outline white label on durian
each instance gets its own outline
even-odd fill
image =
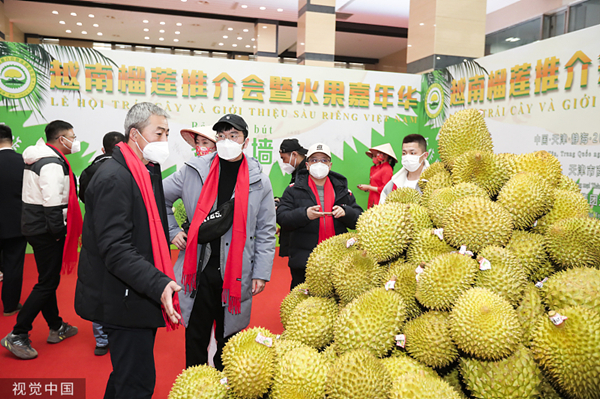
[[[220,383],[223,385],[227,385],[228,381],[227,377],[223,377],[225,378],[220,379]]]
[[[310,294],[309,293],[308,289],[300,288],[299,291],[304,294],[306,295]]]
[[[536,283],[535,286],[540,289],[543,288],[544,283],[548,281],[548,277],[544,278],[543,280]]]
[[[491,268],[491,262],[488,260],[484,258],[483,258],[479,261],[480,265],[479,269],[483,271],[486,270],[490,270]]]
[[[273,343],[273,342],[272,338],[263,336],[261,333],[258,333],[256,338],[255,341],[260,344],[264,345],[268,347],[272,347]]]
[[[459,250],[459,253],[463,255],[466,253],[467,249],[466,245],[462,245]]]
[[[440,240],[442,240],[444,239],[443,234],[443,228],[437,228],[439,229],[434,229],[433,232]]]
[[[417,283],[419,280],[420,274],[424,272],[424,269],[420,266],[418,266],[415,270],[416,276],[415,276],[416,278]]]
[[[385,289],[388,290],[394,290],[395,288],[395,280],[389,280],[385,285]]]
[[[397,346],[404,348],[406,343],[406,338],[404,334],[399,334],[395,336]]]
[[[349,248],[356,244],[357,240],[355,237],[351,237],[353,238],[348,239],[346,243],[346,247]]]
[[[538,220],[536,220],[533,225],[533,227],[536,227],[538,223]]]
[[[553,324],[557,326],[562,324],[564,321],[568,319],[568,317],[556,313],[556,315],[549,317]]]

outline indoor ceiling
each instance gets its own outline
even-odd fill
[[[142,2],[134,0],[105,0],[100,1],[78,0],[5,0],[5,14],[25,34],[53,38],[88,40],[96,42],[133,44],[152,46],[187,48],[228,52],[249,53],[254,52],[255,22],[260,19],[279,21],[279,53],[295,54],[298,0],[146,0]],[[337,17],[336,48],[336,57],[344,57],[372,62],[406,48],[410,0],[338,0],[336,6]],[[487,0],[488,12],[496,10],[519,0]]]

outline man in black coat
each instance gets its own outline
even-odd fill
[[[347,178],[331,170],[331,154],[328,146],[320,142],[310,147],[307,154],[307,170],[299,170],[295,183],[286,189],[277,208],[277,221],[283,229],[291,231],[288,263],[292,276],[291,289],[304,282],[306,266],[309,255],[318,243],[334,235],[345,233],[349,229],[355,229],[357,220],[363,210],[357,204],[353,195],[347,186]]]
[[[181,289],[173,280],[155,266],[150,226],[146,204],[121,149],[116,147],[112,158],[105,161],[92,178],[86,193],[86,208],[75,298],[75,310],[84,319],[100,322],[108,336],[111,348],[110,352],[113,369],[108,381],[104,398],[152,398],[156,378],[153,351],[157,327],[165,327],[161,304],[172,322],[177,322],[172,300],[173,294]],[[165,111],[151,103],[138,103],[129,110],[125,122],[125,141],[138,158],[146,164],[164,233],[168,237],[165,203],[159,164],[165,159],[164,147],[152,144],[167,142],[169,128]]]
[[[2,190],[0,197],[0,263],[1,269],[4,274],[1,297],[4,309],[4,316],[10,316],[16,314],[23,306],[19,303],[22,287],[24,259],[27,242],[21,231],[22,192],[24,167],[23,157],[12,149],[13,142],[11,129],[6,125],[0,125],[0,172],[0,186]]]

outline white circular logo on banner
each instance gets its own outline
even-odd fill
[[[426,93],[425,110],[429,118],[433,119],[439,116],[443,108],[444,100],[443,88],[437,83],[433,83],[428,89]]]
[[[17,99],[25,97],[31,93],[35,87],[37,82],[36,74],[32,66],[26,61],[20,58],[12,56],[0,57],[0,95],[6,98]]]

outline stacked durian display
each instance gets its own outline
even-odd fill
[[[307,260],[306,283],[293,289],[281,304],[280,315],[285,332],[279,337],[262,328],[252,328],[235,335],[223,351],[224,373],[205,366],[187,369],[177,380],[169,398],[373,399],[377,398],[600,399],[600,221],[589,216],[589,206],[575,182],[562,174],[559,160],[545,151],[519,155],[493,153],[491,137],[478,110],[463,110],[450,117],[439,132],[439,153],[441,160],[424,171],[418,184],[421,192],[405,188],[394,191],[384,204],[375,206],[360,215],[356,232],[333,237],[318,245]]]

